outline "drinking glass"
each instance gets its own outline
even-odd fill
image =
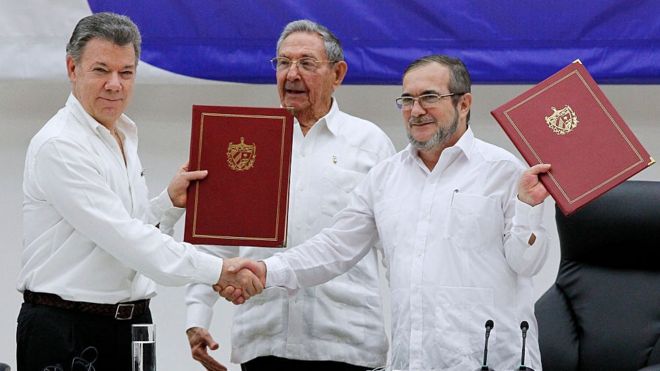
[[[156,371],[156,356],[155,333],[155,324],[132,324],[132,371]]]

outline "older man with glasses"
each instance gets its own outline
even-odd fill
[[[284,29],[277,43],[277,56],[270,61],[276,71],[277,87],[282,107],[291,108],[295,117],[288,240],[290,245],[298,244],[331,225],[332,217],[347,205],[350,191],[365,178],[367,172],[380,161],[394,154],[394,148],[388,137],[374,124],[342,112],[332,94],[340,85],[347,71],[347,66],[339,40],[325,27],[307,20],[290,22]],[[355,267],[343,275],[317,287],[301,289],[291,295],[284,288],[273,288],[260,297],[253,298],[235,311],[232,332],[232,363],[242,363],[242,370],[365,370],[386,364],[387,342],[381,308],[377,254],[372,245]],[[210,370],[226,369],[208,354],[207,349],[217,349],[218,345],[208,331],[217,294],[204,285],[191,285],[187,291],[188,321],[188,335],[193,357]],[[240,255],[254,259],[264,259],[274,254],[272,249],[240,247]],[[211,247],[205,250],[224,257],[237,256],[239,252],[234,248]]]
[[[496,326],[490,336],[489,359],[496,370],[517,369],[520,361],[521,321],[529,322],[527,337],[528,365],[537,370],[541,369],[536,323],[533,310],[532,276],[539,272],[546,259],[548,250],[547,238],[542,222],[543,211],[542,202],[549,195],[537,176],[549,170],[551,165],[541,164],[525,170],[520,161],[507,151],[477,139],[468,125],[472,99],[469,73],[461,61],[447,56],[431,55],[415,61],[404,71],[402,95],[395,100],[401,110],[410,145],[402,151],[376,166],[353,192],[347,207],[336,216],[334,225],[300,245],[260,262],[227,261],[235,268],[247,267],[265,280],[267,287],[280,286],[293,291],[325,282],[351,268],[380,239],[390,282],[392,311],[392,370],[481,370],[484,340],[484,324],[494,322]]]

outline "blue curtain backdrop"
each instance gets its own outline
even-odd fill
[[[143,34],[143,61],[179,74],[206,79],[250,83],[274,83],[274,74],[267,60],[274,56],[277,37],[286,23],[296,19],[307,18],[328,26],[342,41],[350,68],[345,84],[399,84],[404,67],[415,58],[432,53],[455,55],[463,59],[470,70],[475,83],[537,83],[574,60],[579,58],[599,83],[660,84],[660,1],[610,0],[473,0],[440,1],[406,0],[160,0],[88,0],[93,12],[110,11],[128,15],[137,23]]]

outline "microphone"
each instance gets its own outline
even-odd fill
[[[526,335],[529,328],[529,325],[527,321],[522,321],[520,325],[520,326],[522,333],[522,346],[521,363],[519,367],[514,369],[514,370],[521,371],[534,371],[532,368],[525,366],[525,355]]]
[[[486,321],[485,326],[485,341],[482,366],[477,369],[476,371],[493,371],[495,370],[487,366],[488,341],[490,333],[494,326],[494,322],[490,319]]]

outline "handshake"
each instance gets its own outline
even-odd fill
[[[266,284],[266,263],[238,257],[224,260],[220,279],[212,288],[228,301],[237,304],[242,304],[252,296],[256,295],[262,292]]]

